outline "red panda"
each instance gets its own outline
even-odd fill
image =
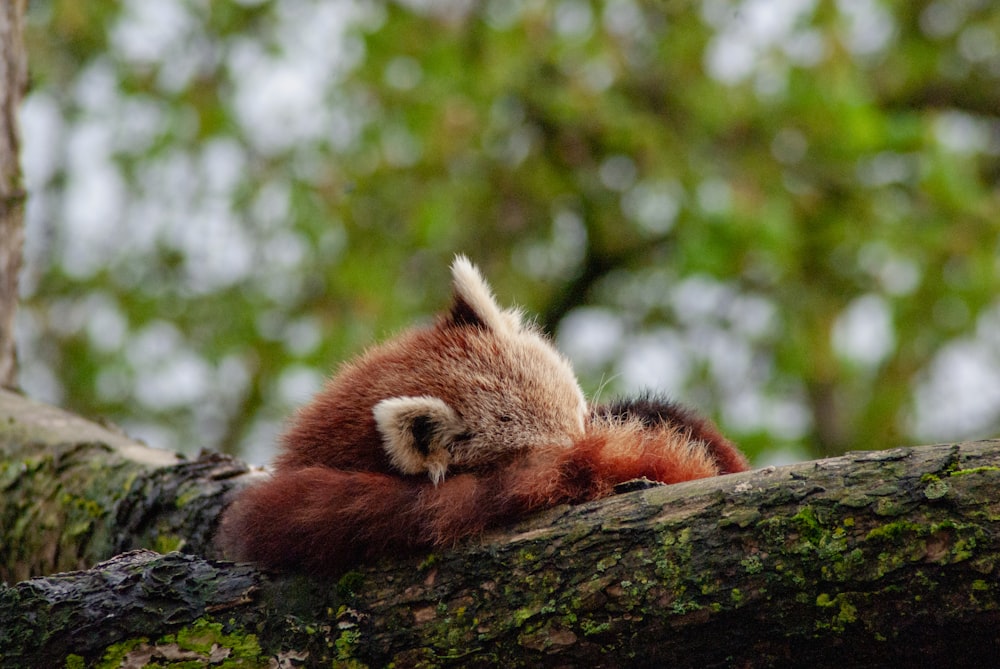
[[[589,408],[569,363],[518,311],[501,309],[475,267],[461,255],[452,263],[453,295],[450,309],[431,326],[412,329],[375,347],[343,366],[308,405],[298,412],[284,436],[272,478],[245,489],[223,515],[218,542],[227,556],[273,568],[335,574],[359,562],[435,546],[448,546],[546,507],[595,499],[611,494],[617,484],[643,477],[666,484],[748,469],[746,458],[707,421],[674,404],[650,397]]]

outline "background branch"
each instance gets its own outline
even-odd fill
[[[19,163],[19,145],[18,112],[27,82],[27,56],[22,36],[26,0],[11,0],[0,3],[0,387],[15,387],[17,379],[17,370],[14,340],[14,316],[18,299],[18,279],[22,256],[25,194]]]

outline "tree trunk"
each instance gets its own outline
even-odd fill
[[[18,295],[17,289],[22,253],[25,192],[23,188],[19,164],[19,135],[17,115],[27,82],[27,57],[22,37],[22,29],[26,4],[26,0],[4,0],[0,5],[0,387],[14,387],[16,383],[16,359],[14,341],[14,317]]]
[[[2,562],[7,577],[88,563],[131,547],[174,547],[197,554],[134,552],[84,571],[37,578],[0,589],[0,666],[9,667],[70,666],[142,666],[148,662],[189,661],[195,666],[385,666],[625,666],[885,666],[890,661],[977,667],[1000,656],[1000,526],[1000,442],[988,441],[864,453],[682,484],[635,490],[596,503],[560,507],[452,550],[362,566],[334,582],[274,574],[214,560],[209,537],[227,493],[259,473],[228,459],[207,456],[191,462],[145,448],[105,429],[8,393],[0,395]]]

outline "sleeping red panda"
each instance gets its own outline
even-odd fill
[[[617,484],[641,477],[667,484],[748,469],[746,458],[707,421],[678,406],[649,397],[589,409],[569,363],[518,311],[500,309],[485,282],[469,261],[460,255],[452,265],[454,295],[450,309],[431,326],[408,330],[347,363],[292,420],[270,479],[245,489],[223,515],[218,539],[226,555],[268,567],[334,574],[360,562],[435,546],[446,546],[553,505],[591,500],[611,494]]]

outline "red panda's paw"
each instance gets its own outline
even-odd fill
[[[347,472],[325,467],[311,467],[280,472],[269,480],[246,489],[223,515],[217,540],[225,555],[232,559],[254,562],[265,568],[290,569],[321,574],[335,574],[363,560],[394,552],[404,552],[418,546],[417,523],[412,512],[416,486],[400,478],[377,473]]]

